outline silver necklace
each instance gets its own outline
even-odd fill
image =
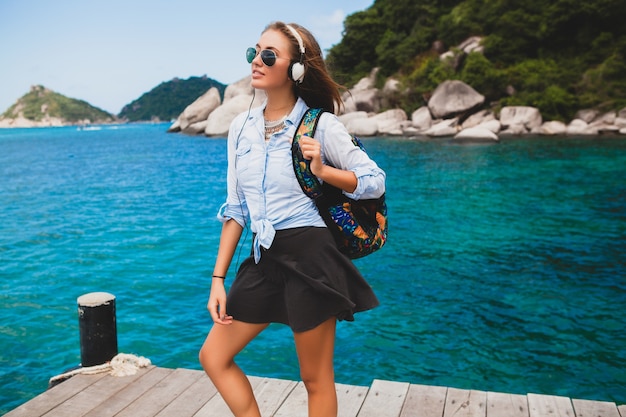
[[[284,115],[281,119],[270,121],[264,118],[265,124],[265,140],[268,141],[274,133],[281,131],[285,126],[285,121],[288,115]]]

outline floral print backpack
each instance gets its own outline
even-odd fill
[[[304,193],[314,201],[322,217],[335,239],[340,251],[350,258],[355,259],[371,254],[381,248],[387,240],[387,208],[384,193],[380,198],[355,200],[345,196],[341,190],[329,184],[321,183],[315,175],[310,171],[310,161],[303,157],[299,144],[300,137],[305,135],[313,138],[317,125],[318,120],[324,109],[308,109],[300,122],[292,143],[292,155],[294,171]],[[365,148],[357,137],[352,136],[353,143],[365,152]]]

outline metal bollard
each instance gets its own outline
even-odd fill
[[[81,367],[87,367],[104,364],[112,359],[118,352],[116,322],[115,296],[105,292],[96,292],[83,295],[77,299],[78,307],[81,359]]]

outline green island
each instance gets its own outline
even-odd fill
[[[626,26],[622,23],[626,12],[626,2],[619,0],[559,0],[548,2],[537,0],[461,0],[423,0],[419,2],[408,0],[378,0],[368,9],[348,16],[344,22],[343,40],[328,51],[327,60],[337,80],[351,86],[375,67],[379,68],[379,86],[391,75],[399,80],[405,91],[393,104],[409,112],[419,106],[441,82],[452,79],[464,81],[486,97],[485,101],[496,110],[503,106],[524,105],[538,108],[546,119],[570,121],[578,110],[592,108],[602,111],[617,110],[626,106]],[[448,60],[439,59],[441,53],[460,44],[470,37],[481,37],[482,52],[452,55]]]

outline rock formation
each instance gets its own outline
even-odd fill
[[[401,94],[399,81],[389,78],[381,91],[375,85],[378,68],[374,70],[343,95],[344,105],[339,118],[351,133],[360,136],[451,137],[458,141],[498,141],[500,136],[533,134],[540,135],[579,135],[626,134],[626,108],[619,111],[601,113],[595,110],[581,110],[569,124],[558,121],[544,121],[538,108],[526,106],[505,106],[497,112],[492,109],[485,109],[485,97],[464,82],[456,80],[443,81],[433,92],[427,104],[416,109],[408,116],[404,110],[390,108],[394,98]],[[226,136],[232,118],[250,107],[260,105],[265,97],[263,91],[254,91],[250,85],[251,76],[249,76],[227,87],[222,105],[213,108],[203,103],[209,99],[203,96],[189,106],[172,126],[169,131],[181,131],[192,134],[203,133],[208,136]],[[454,61],[471,52],[481,52],[480,38],[473,36],[450,51],[441,54],[439,59]],[[184,124],[189,123],[185,131]]]

